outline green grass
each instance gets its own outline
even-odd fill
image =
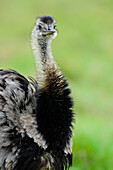
[[[113,71],[113,0],[72,0],[68,1],[64,0],[50,0],[46,1],[38,0],[24,0],[14,1],[16,0],[7,1],[1,0],[0,3],[0,68],[11,68],[15,69],[26,76],[31,75],[35,76],[35,64],[30,44],[30,34],[36,17],[47,14],[55,17],[57,21],[57,27],[59,31],[58,37],[54,40],[52,45],[55,58],[61,68],[69,81],[75,103],[76,121],[73,140],[73,166],[70,170],[111,170],[113,166],[113,143],[112,145],[113,137]]]

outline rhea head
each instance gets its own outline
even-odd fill
[[[55,29],[56,27],[56,22],[53,17],[49,16],[45,16],[41,17],[38,17],[36,20],[35,30],[36,29],[35,31],[37,32],[37,38],[40,39],[54,39],[57,35],[57,30]]]

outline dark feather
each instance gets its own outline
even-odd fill
[[[52,22],[54,21],[53,17],[49,16],[42,16],[44,17],[39,17],[42,22],[48,24],[54,23]]]

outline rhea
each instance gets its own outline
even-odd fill
[[[3,170],[61,170],[69,168],[72,164],[72,124],[74,120],[74,114],[72,109],[73,105],[72,99],[71,99],[67,81],[62,73],[57,66],[51,51],[51,44],[52,40],[57,36],[56,23],[53,17],[49,16],[45,16],[36,18],[36,22],[31,35],[32,41],[32,47],[34,55],[36,60],[37,76],[36,80],[30,77],[28,81],[24,76],[19,73],[11,69],[7,70],[0,70],[0,169]]]

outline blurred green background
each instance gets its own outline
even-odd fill
[[[59,32],[58,37],[54,40],[52,45],[53,53],[57,62],[68,79],[75,103],[76,120],[73,140],[73,166],[71,170],[113,170],[113,1],[111,0],[34,0],[21,0],[17,1],[13,0],[0,0],[0,68],[13,68],[25,76],[30,75],[36,77],[35,68],[35,63],[32,52],[30,42],[30,36],[36,17],[44,15],[52,15],[57,21],[57,28]]]

